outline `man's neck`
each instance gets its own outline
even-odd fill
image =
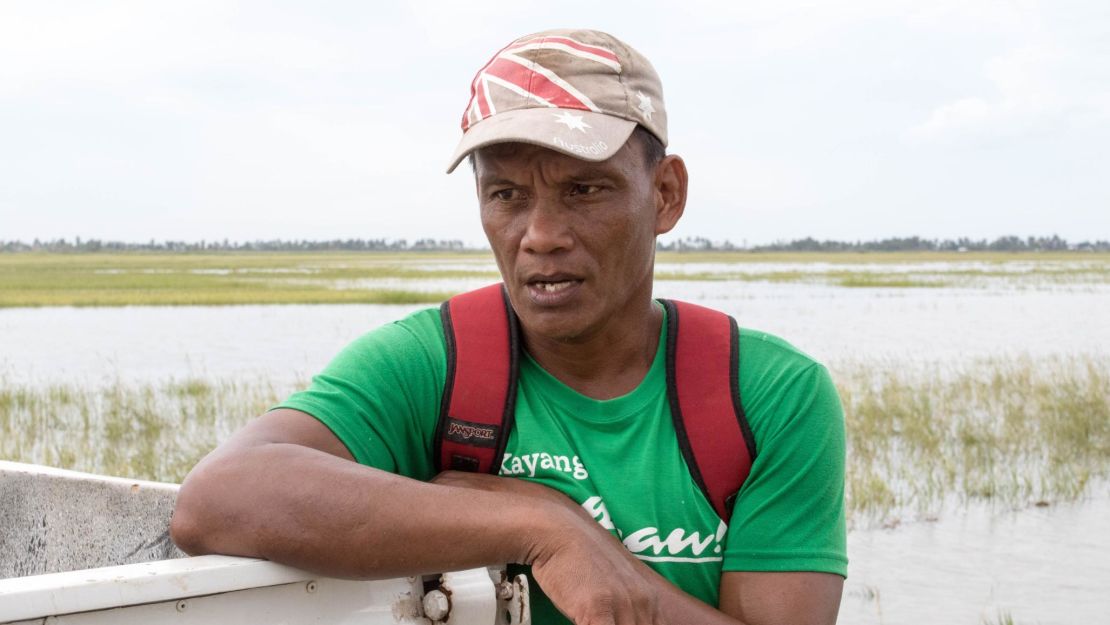
[[[549,373],[571,388],[588,397],[601,400],[618,397],[633,391],[644,378],[651,366],[657,351],[663,317],[662,310],[649,297],[606,321],[601,328],[580,340],[566,341],[535,336],[522,327],[527,352]]]

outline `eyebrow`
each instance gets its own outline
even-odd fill
[[[614,171],[603,168],[594,166],[587,166],[587,167],[569,176],[569,178],[578,180],[611,179],[619,178]]]
[[[619,177],[615,172],[604,168],[593,166],[588,166],[578,171],[570,173],[567,177],[570,180],[585,180],[608,179],[615,179]],[[512,180],[496,174],[488,174],[478,178],[478,182],[483,186],[504,185],[516,186],[518,183]]]
[[[515,182],[506,178],[494,175],[488,175],[478,178],[478,183],[484,186],[503,185],[517,186]]]

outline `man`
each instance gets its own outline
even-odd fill
[[[645,57],[610,35],[593,31],[551,31],[519,39],[497,53],[476,75],[463,121],[464,135],[449,169],[471,156],[482,221],[520,327],[523,346],[513,425],[497,476],[436,470],[432,451],[448,367],[443,321],[432,309],[372,331],[349,346],[303,391],[251,423],[198,464],[182,486],[172,528],[174,540],[189,553],[217,552],[267,558],[331,575],[381,578],[505,563],[529,566],[534,582],[533,622],[593,624],[834,623],[846,567],[843,504],[844,432],[839,400],[824,368],[779,339],[743,329],[739,335],[738,389],[758,453],[726,526],[694,482],[681,453],[665,395],[666,310],[652,298],[655,238],[673,228],[686,207],[687,173],[681,157],[665,154],[666,118],[659,79]]]

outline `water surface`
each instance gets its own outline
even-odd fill
[[[846,288],[818,280],[807,282],[752,279],[780,272],[808,271],[816,276],[844,270],[843,264],[731,263],[719,266],[702,263],[660,265],[660,271],[691,274],[713,272],[746,274],[731,280],[668,279],[657,283],[657,294],[719,308],[737,317],[742,326],[778,334],[835,369],[861,363],[902,368],[923,364],[957,365],[985,358],[1110,355],[1110,285],[1090,280],[1023,279],[1044,267],[1010,262],[1002,278],[937,288]],[[951,507],[935,522],[905,523],[892,529],[854,529],[849,536],[850,575],[841,612],[842,624],[976,624],[1009,612],[1017,623],[1110,623],[1110,488],[1100,485],[1088,501],[1012,511]],[[362,305],[245,306],[0,309],[0,378],[9,384],[102,384],[112,382],[155,382],[192,377],[240,381],[284,389],[305,381],[345,345],[366,331],[426,306]],[[375,280],[335,285],[340,288],[385,287],[451,291],[488,284],[489,278],[442,280]],[[898,271],[955,275],[996,270],[997,264],[927,263],[900,267]],[[856,273],[891,273],[891,264],[851,264]],[[1089,269],[1080,261],[1060,271]],[[484,260],[467,268],[492,269]]]
[[[1064,290],[842,288],[824,285],[697,281],[664,281],[657,285],[656,295],[709,305],[736,316],[741,325],[779,335],[821,361],[941,362],[1024,354],[1039,356],[1110,353],[1110,287]],[[0,309],[0,374],[12,382],[48,383],[75,379],[95,383],[110,379],[158,380],[173,376],[205,376],[271,380],[283,383],[306,378],[321,368],[343,346],[366,331],[427,306],[421,305],[253,305],[208,307],[25,308]],[[444,282],[457,289],[486,284],[488,280]]]
[[[846,625],[927,625],[997,623],[999,613],[1008,612],[1017,624],[1090,624],[1110,622],[1110,487],[1104,484],[1091,500],[1011,511],[999,511],[980,506],[948,513],[935,522],[908,523],[891,529],[860,530],[849,533],[849,572],[839,620]]]

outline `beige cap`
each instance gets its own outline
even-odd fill
[[[456,149],[447,172],[451,172],[471,152],[487,145],[505,142],[520,142],[538,145],[589,161],[603,161],[613,156],[627,140],[638,123],[667,144],[666,119],[660,79],[648,60],[637,51],[609,34],[592,30],[550,30],[517,39],[499,51],[477,73],[471,84],[471,97],[462,119],[463,137]]]

